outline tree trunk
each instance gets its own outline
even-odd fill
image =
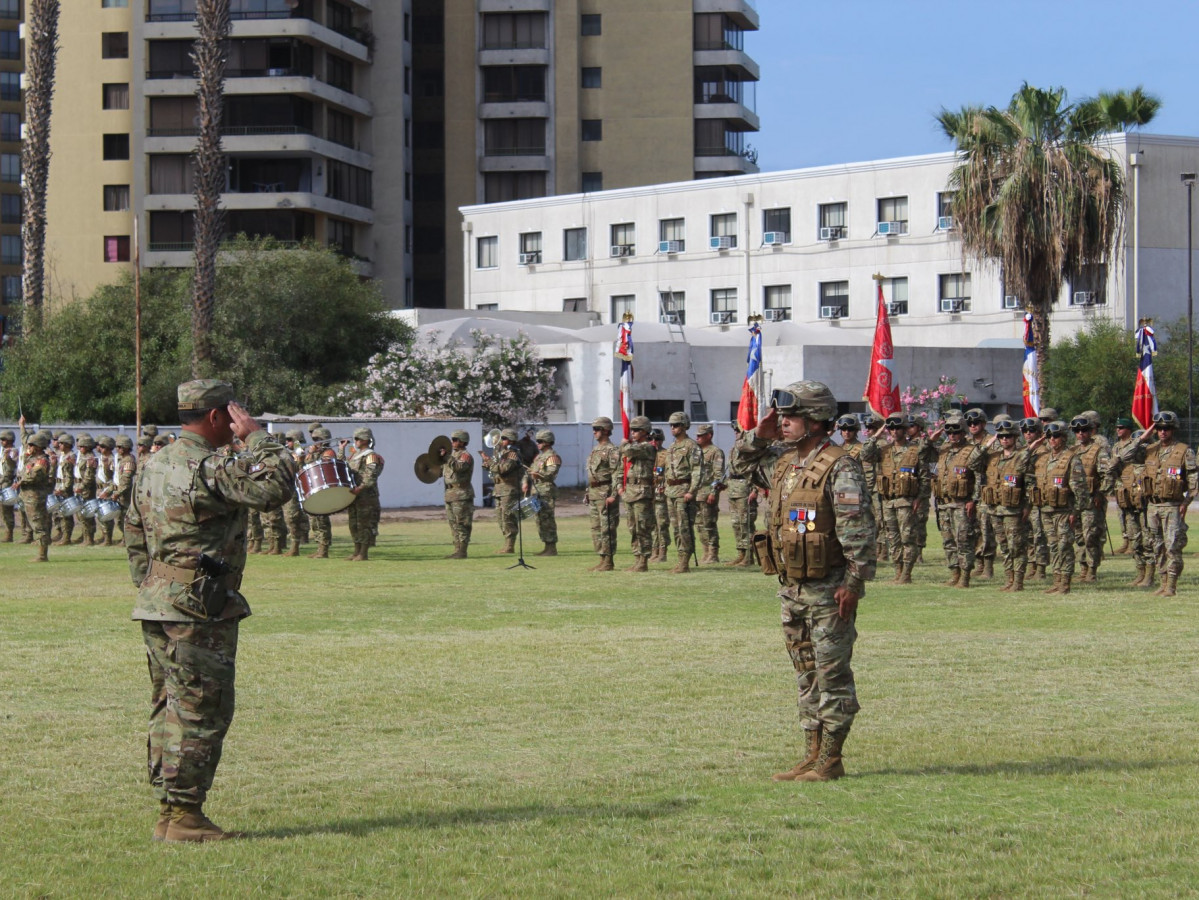
[[[198,76],[197,105],[199,132],[196,150],[195,183],[193,307],[193,341],[192,374],[195,379],[212,375],[211,335],[215,302],[216,261],[223,230],[223,212],[220,206],[220,196],[225,186],[226,165],[221,146],[224,78],[230,22],[229,0],[197,0],[196,9],[197,38],[191,52]]]
[[[26,18],[25,127],[22,149],[22,190],[23,290],[25,309],[23,326],[28,332],[40,324],[45,296],[45,218],[50,150],[51,112],[54,89],[58,35],[59,0],[27,0]]]
[[[1047,405],[1047,386],[1044,374],[1046,370],[1050,343],[1050,336],[1049,313],[1051,306],[1048,301],[1041,301],[1030,304],[1030,310],[1032,314],[1032,329],[1037,368],[1036,374],[1039,390],[1040,401],[1038,409]]]

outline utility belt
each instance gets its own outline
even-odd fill
[[[691,480],[692,479],[686,478],[681,479],[667,479],[665,483],[669,486],[689,485]]]
[[[739,481],[741,480],[745,480],[745,476],[728,475],[728,480],[735,480]]]
[[[612,483],[611,479],[593,479],[589,480],[589,487],[598,487],[608,485]]]
[[[181,611],[201,619],[218,618],[227,604],[228,592],[240,590],[242,574],[230,572],[225,561],[201,555],[199,567],[191,568],[171,565],[151,559],[145,580],[153,578],[187,588],[179,593],[172,591],[169,597],[171,604]]]
[[[629,478],[626,484],[635,485],[642,485],[649,486],[653,484],[653,478]]]

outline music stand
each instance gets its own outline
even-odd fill
[[[517,505],[518,543],[518,559],[514,564],[507,567],[509,569],[520,567],[528,569],[534,569],[537,568],[527,563],[523,556],[523,515],[520,505],[521,501],[517,500]]]

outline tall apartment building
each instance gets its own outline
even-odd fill
[[[22,11],[20,0],[0,0],[0,347],[12,337],[12,313],[16,312],[22,298],[21,179],[21,128],[23,112],[21,81],[23,69],[20,24]]]
[[[391,306],[462,306],[462,205],[756,172],[755,156],[744,139],[758,128],[754,90],[759,68],[744,51],[744,36],[759,26],[751,0],[231,0],[232,19],[222,143],[229,162],[224,204],[228,232],[269,235],[287,242],[313,237],[352,256],[360,273],[378,279]],[[48,207],[47,277],[51,303],[89,294],[130,262],[136,220],[144,266],[189,266],[192,247],[192,154],[197,132],[194,73],[189,53],[195,34],[195,0],[77,0],[63,5]]]

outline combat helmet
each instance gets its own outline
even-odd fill
[[[680,411],[676,411],[669,416],[668,423],[671,426],[680,426],[686,429],[690,427],[691,421],[688,415],[684,412]]]
[[[785,388],[773,390],[769,404],[781,415],[798,416],[818,421],[828,422],[834,419],[837,413],[837,402],[829,387],[823,383],[811,380],[805,380],[791,383]]]
[[[846,414],[837,419],[835,426],[837,430],[849,430],[856,431],[860,430],[860,423],[857,417],[851,414]]]

